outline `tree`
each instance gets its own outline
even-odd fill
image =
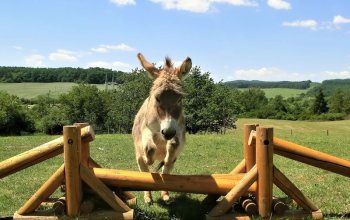
[[[337,89],[335,93],[331,96],[330,95],[329,102],[329,111],[333,113],[342,113],[344,110],[344,94],[343,90]]]
[[[60,100],[61,105],[70,123],[81,122],[86,122],[96,126],[100,129],[104,127],[106,111],[104,100],[102,94],[95,85],[90,85],[84,84],[80,84],[76,86],[73,86],[71,90],[66,94],[61,95]]]
[[[0,91],[0,134],[15,134],[17,135],[22,133],[20,132],[27,132],[31,133],[35,131],[34,122],[28,113],[27,107],[22,105],[19,98],[4,92]]]
[[[213,120],[213,116],[210,112],[208,107],[211,100],[212,96],[215,86],[214,82],[209,73],[202,74],[199,67],[194,67],[191,71],[189,77],[186,79],[184,84],[185,88],[184,108],[186,119],[186,124],[187,130],[191,133],[196,133],[200,130],[205,131]]]
[[[55,106],[50,107],[45,115],[41,118],[40,123],[40,127],[39,127],[41,131],[47,134],[53,135],[54,134],[62,134],[63,128],[63,126],[69,124],[69,122],[64,111],[62,111],[60,107],[57,105],[53,105]]]
[[[328,110],[327,103],[325,99],[325,97],[321,88],[320,88],[316,94],[314,102],[312,108],[314,114],[318,114],[326,113]]]
[[[251,88],[249,89],[244,91],[240,94],[238,102],[242,105],[244,113],[245,112],[250,112],[259,110],[262,106],[265,106],[268,102],[268,101],[263,90],[255,88]]]
[[[62,126],[69,124],[69,121],[64,111],[61,107],[60,103],[55,99],[50,96],[50,92],[45,95],[41,95],[37,97],[34,101],[35,105],[31,109],[31,113],[35,120],[35,125],[37,130],[43,132],[47,134],[62,134]]]
[[[116,90],[106,92],[106,98],[107,108],[106,127],[110,130],[122,132],[130,133],[132,128],[134,118],[145,99],[148,97],[152,83],[151,79],[148,76],[147,72],[143,70],[136,69],[132,71],[132,73],[124,76],[123,79],[124,83],[122,85],[118,86]]]
[[[215,85],[211,100],[209,104],[209,111],[212,116],[213,120],[211,124],[215,131],[221,131],[225,134],[226,128],[233,128],[236,120],[236,116],[241,112],[241,107],[235,98],[238,90],[234,89],[231,89],[226,85],[220,82],[221,83],[215,84]]]

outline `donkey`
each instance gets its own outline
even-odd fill
[[[149,172],[149,166],[153,164],[155,160],[160,161],[157,170],[162,169],[162,173],[167,174],[172,170],[175,162],[183,148],[185,143],[185,121],[182,108],[182,99],[184,94],[182,81],[189,72],[192,66],[191,58],[187,57],[180,66],[174,68],[171,59],[166,56],[164,65],[162,69],[157,68],[146,60],[140,52],[137,56],[144,69],[148,72],[150,77],[154,79],[150,93],[139,110],[135,117],[132,132],[134,143],[136,158],[138,165],[140,171]],[[145,191],[144,196],[145,203],[152,204],[152,196],[150,191]],[[162,191],[161,196],[164,201],[168,202],[170,198],[168,191]]]

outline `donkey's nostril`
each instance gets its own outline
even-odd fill
[[[163,136],[166,140],[170,140],[172,138],[176,135],[176,130],[167,130],[163,129],[162,131],[161,129],[161,132]]]

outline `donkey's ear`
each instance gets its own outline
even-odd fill
[[[154,66],[153,64],[149,63],[141,53],[138,53],[137,56],[140,62],[143,67],[149,74],[151,78],[157,78],[159,75],[159,69]]]
[[[181,65],[176,68],[178,73],[179,78],[183,80],[184,79],[185,79],[189,72],[192,66],[192,62],[190,58],[188,56],[183,62]]]

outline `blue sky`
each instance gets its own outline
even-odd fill
[[[191,57],[194,65],[200,66],[203,71],[209,71],[215,81],[242,80],[310,80],[319,82],[326,79],[341,78],[350,78],[350,1],[345,0],[196,0],[44,0],[1,0],[0,5],[0,66],[57,67],[80,67],[85,68],[96,66],[126,71],[140,66],[136,58],[137,52],[142,52],[149,61],[161,64],[165,56],[170,56],[177,65],[188,56]]]

